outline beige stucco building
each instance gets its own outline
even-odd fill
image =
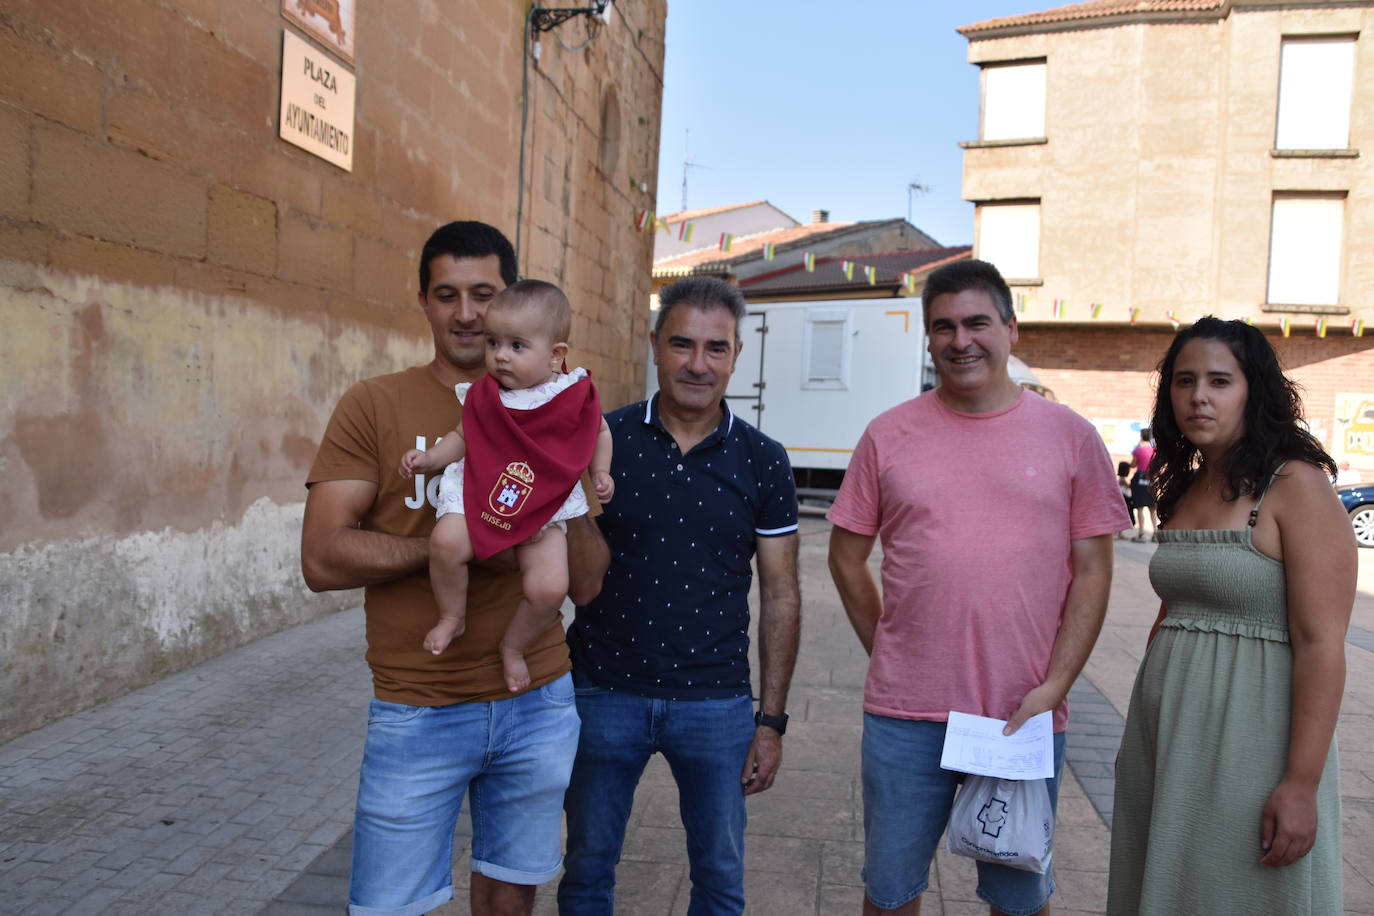
[[[1148,417],[1152,368],[1164,352],[1174,321],[1185,325],[1203,315],[1247,319],[1270,335],[1289,369],[1305,387],[1308,419],[1338,457],[1374,471],[1374,453],[1357,446],[1360,404],[1374,399],[1374,333],[1354,337],[1354,322],[1374,323],[1374,103],[1374,2],[1111,2],[1097,1],[964,26],[970,62],[979,66],[982,92],[979,138],[965,143],[964,196],[976,204],[975,256],[994,261],[1012,281],[1025,334],[1017,351],[1070,404],[1108,430]]]
[[[654,207],[666,0],[617,0],[604,23],[580,16],[526,49],[527,2],[476,0],[311,4],[290,0],[150,2],[6,0],[0,21],[0,519],[0,741],[251,640],[361,600],[357,593],[310,595],[300,581],[298,543],[306,473],[336,398],[355,380],[428,361],[434,348],[416,301],[418,249],[436,225],[458,218],[481,218],[522,239],[522,272],[562,284],[574,302],[573,359],[593,370],[608,409],[641,395],[652,241],[633,225],[636,211]],[[334,86],[356,78],[354,119],[342,125],[353,162],[349,171],[277,137],[285,34],[305,42],[324,63],[311,74],[334,114]],[[347,56],[292,17],[307,10],[356,11],[356,19],[332,24],[350,42]]]

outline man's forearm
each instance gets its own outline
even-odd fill
[[[597,523],[587,514],[568,520],[567,538],[569,581],[569,595],[575,605],[585,605],[594,600],[600,591],[603,580],[610,563],[610,551]]]
[[[882,597],[868,563],[877,536],[861,534],[837,525],[832,528],[828,554],[828,567],[846,613],[866,653],[871,656],[874,648],[877,626],[883,611]]]
[[[765,591],[760,589],[760,709],[767,715],[780,715],[786,711],[787,698],[798,652],[800,633],[800,588],[794,580],[789,588]]]
[[[1099,635],[1106,613],[1112,575],[1111,556],[1109,552],[1104,563],[1100,557],[1090,564],[1076,563],[1074,576],[1067,592],[1063,617],[1056,637],[1044,683],[1066,695],[1089,658]],[[1102,541],[1107,552],[1112,548],[1110,536],[1103,536]],[[1098,552],[1104,549],[1098,544]]]
[[[780,715],[785,712],[787,697],[798,651],[800,628],[800,591],[797,565],[799,538],[797,532],[781,536],[759,539],[757,546],[757,567],[759,578],[759,614],[760,708],[767,715]]]
[[[314,549],[303,552],[302,563],[305,580],[311,591],[349,589],[378,584],[427,569],[429,553],[429,538],[405,537],[354,528],[338,528],[326,535]]]
[[[846,614],[866,653],[872,655],[877,625],[882,613],[882,600],[881,595],[866,562],[855,565],[831,558],[830,570]]]

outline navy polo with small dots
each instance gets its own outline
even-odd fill
[[[748,655],[749,594],[756,538],[791,535],[799,528],[794,480],[784,447],[733,415],[722,401],[723,417],[716,430],[684,455],[658,419],[657,396],[606,415],[614,440],[612,474],[617,489],[598,520],[611,550],[611,564],[597,599],[579,608],[567,635],[574,666],[599,686],[653,698],[712,699],[751,695]]]

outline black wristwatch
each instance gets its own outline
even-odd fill
[[[756,712],[755,719],[756,726],[761,725],[769,727],[773,729],[781,736],[785,734],[789,718],[786,713],[776,716],[765,714],[761,709]]]

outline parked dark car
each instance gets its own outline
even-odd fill
[[[1341,486],[1336,489],[1337,494],[1349,514],[1356,541],[1361,548],[1374,548],[1374,484],[1360,484]]]

